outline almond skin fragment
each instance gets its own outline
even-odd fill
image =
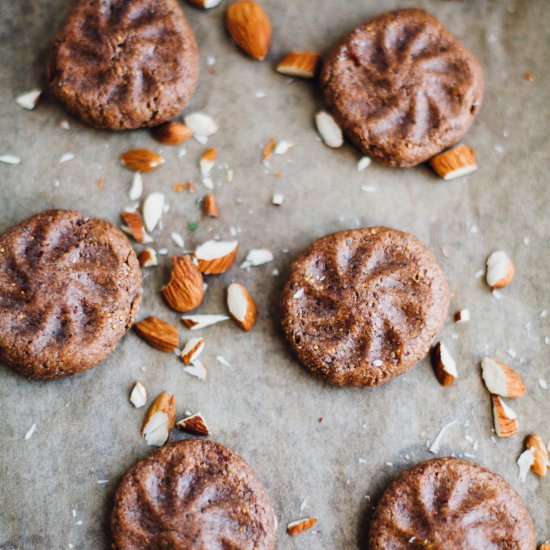
[[[163,124],[153,129],[152,133],[154,138],[161,143],[167,145],[177,145],[187,140],[192,137],[192,131],[184,123],[171,121]]]
[[[464,144],[461,144],[434,157],[429,161],[432,167],[437,174],[445,180],[451,180],[471,173],[477,169],[475,154],[475,149]]]
[[[317,524],[317,517],[310,517],[290,522],[287,526],[287,533],[291,536],[296,536],[305,531],[310,529]]]
[[[202,275],[190,256],[176,256],[171,259],[173,267],[170,280],[162,289],[162,293],[166,301],[171,308],[177,311],[185,313],[194,309],[201,304],[204,296],[204,283]]]
[[[238,241],[215,241],[211,240],[204,243],[195,249],[195,256],[198,262],[198,269],[205,274],[218,274],[225,273],[233,264],[236,258],[238,247]]]
[[[212,193],[208,193],[204,198],[202,203],[203,211],[205,215],[213,218],[219,218],[219,209],[215,197]]]
[[[500,397],[496,395],[492,395],[495,430],[498,437],[505,438],[515,435],[518,431],[517,414],[505,404]]]
[[[521,396],[526,393],[526,388],[524,383],[520,376],[511,368],[505,364],[490,357],[487,357],[482,360],[481,366],[482,370],[482,377],[486,386],[490,393],[501,396],[513,398]]]
[[[454,360],[442,342],[437,342],[432,350],[432,364],[436,378],[441,385],[445,387],[453,383],[458,376],[455,362]]]
[[[187,417],[183,419],[177,423],[177,427],[182,430],[198,435],[203,435],[205,436],[210,435],[210,431],[205,421],[200,412],[195,414]]]
[[[312,78],[315,76],[321,55],[317,52],[305,51],[293,51],[289,53],[279,61],[276,67],[276,72],[293,77],[308,78]]]
[[[255,60],[263,60],[266,56],[270,47],[272,34],[271,25],[268,17],[262,7],[257,3],[251,0],[240,0],[230,5],[226,13],[226,26],[231,36],[239,48]]]
[[[255,323],[258,315],[257,307],[252,297],[246,288],[241,283],[231,283],[228,288],[227,300],[228,308],[232,318],[239,327],[246,332],[250,331]]]
[[[145,232],[144,223],[142,218],[139,212],[133,212],[123,211],[120,215],[128,227],[133,238],[139,243],[143,243],[145,238]]]
[[[138,172],[148,172],[157,168],[164,163],[164,159],[157,153],[145,148],[139,148],[124,152],[120,156],[121,163],[128,169]]]
[[[174,396],[168,392],[163,391],[155,399],[145,416],[141,432],[146,441],[149,445],[162,446],[167,440],[175,422],[176,408],[176,404]]]
[[[525,444],[525,449],[528,450],[534,447],[534,461],[531,466],[531,470],[540,477],[545,477],[547,473],[548,467],[550,469],[549,454],[541,438],[536,434],[531,434],[526,437]]]
[[[152,347],[160,351],[167,352],[173,352],[179,345],[179,336],[176,327],[154,316],[150,316],[134,325],[135,332]]]

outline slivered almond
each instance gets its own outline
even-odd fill
[[[146,172],[151,171],[159,167],[164,161],[160,154],[145,148],[139,148],[124,152],[120,156],[121,163],[129,169],[138,172]]]
[[[179,345],[179,336],[176,327],[154,316],[150,316],[134,325],[134,329],[138,335],[154,348],[164,352],[173,352]]]
[[[141,268],[152,267],[158,265],[157,254],[155,250],[151,248],[147,248],[141,252],[138,256],[138,261]]]
[[[204,349],[205,345],[205,339],[201,337],[197,338],[192,338],[187,341],[182,351],[180,356],[183,362],[188,365],[193,363],[200,356]]]
[[[511,368],[505,364],[490,357],[487,357],[482,360],[481,366],[482,370],[482,377],[486,386],[490,393],[506,397],[514,398],[525,394],[526,390],[525,385],[520,376]]]
[[[195,136],[206,138],[216,133],[219,127],[212,117],[204,113],[196,112],[185,116],[185,123],[193,132]]]
[[[172,257],[172,264],[173,266],[170,280],[162,289],[162,293],[166,301],[171,308],[180,312],[187,312],[199,306],[202,302],[204,295],[204,283],[202,275],[190,256],[178,256]]]
[[[181,122],[177,122],[171,121],[172,122],[167,122],[153,129],[152,133],[154,138],[161,143],[168,145],[177,145],[191,138],[193,133],[191,129]]]
[[[536,434],[530,434],[526,437],[525,444],[525,450],[533,449],[534,459],[531,469],[534,473],[541,477],[545,477],[547,473],[548,467],[550,469],[549,454],[541,438]]]
[[[177,183],[173,184],[172,188],[174,192],[180,192],[184,191],[195,192],[198,188],[196,184],[191,181],[189,181],[185,182]]]
[[[194,330],[199,330],[222,321],[228,320],[230,318],[226,315],[206,314],[200,315],[188,315],[181,318],[183,322],[189,329]]]
[[[200,435],[210,435],[210,431],[203,417],[200,412],[199,412],[181,420],[176,424],[179,429],[195,434]]]
[[[439,341],[435,345],[432,351],[432,364],[436,378],[442,386],[447,386],[453,383],[458,376],[456,364],[445,345]]]
[[[139,243],[143,243],[145,238],[145,230],[143,220],[139,212],[134,212],[124,211],[120,214],[123,219],[128,227],[133,238]]]
[[[210,9],[215,7],[219,5],[221,1],[222,0],[188,0],[190,3],[196,6],[200,7],[204,9]]]
[[[320,59],[320,54],[316,52],[306,51],[292,51],[279,61],[276,67],[277,72],[290,76],[304,78],[314,78]]]
[[[332,148],[340,148],[343,144],[343,134],[341,129],[332,116],[327,111],[319,111],[315,117],[316,126],[319,134],[326,145]]]
[[[287,524],[287,533],[291,536],[296,536],[305,531],[310,529],[317,524],[317,517],[310,517],[291,522]]]
[[[445,180],[451,180],[471,173],[478,169],[477,168],[474,148],[461,144],[434,157],[429,161],[432,167],[437,174]]]
[[[212,193],[208,193],[204,198],[202,204],[203,211],[205,215],[214,218],[219,218],[219,209],[215,197]]]
[[[269,19],[262,7],[257,3],[251,0],[240,0],[230,5],[226,13],[226,23],[228,31],[235,42],[244,52],[254,59],[259,60],[263,60],[266,56],[270,48],[272,31]]]
[[[226,272],[233,264],[236,258],[238,247],[238,241],[218,241],[210,240],[197,247],[194,254],[198,262],[198,267],[201,272],[207,274],[220,274]]]
[[[518,426],[517,415],[511,408],[506,405],[498,395],[492,395],[495,430],[498,437],[505,438],[515,435],[518,431]]]
[[[503,250],[498,250],[492,253],[491,253],[487,260],[487,265],[486,280],[488,285],[492,288],[503,288],[510,284],[515,274],[515,268],[513,263],[509,256]]]
[[[203,177],[208,177],[211,171],[215,164],[217,157],[217,152],[216,148],[209,148],[203,152],[200,158],[199,165],[200,170]]]
[[[227,297],[227,303],[229,311],[233,319],[241,329],[247,332],[251,330],[256,321],[258,312],[256,305],[252,297],[246,288],[241,283],[231,283],[228,288]]]
[[[274,151],[277,143],[275,139],[273,137],[263,149],[262,152],[262,159],[264,162],[268,160],[270,158]]]
[[[145,406],[147,399],[147,391],[143,383],[138,380],[135,384],[133,388],[130,396],[130,400],[133,405],[137,408]]]
[[[159,222],[162,216],[164,210],[165,200],[164,194],[159,192],[152,192],[144,200],[142,209],[144,222],[148,231],[152,232]]]
[[[165,444],[174,425],[176,412],[176,404],[174,396],[168,392],[162,391],[156,398],[149,409],[144,420],[141,433],[148,445],[161,446]]]

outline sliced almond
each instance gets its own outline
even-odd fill
[[[192,338],[187,341],[182,351],[180,356],[182,360],[185,364],[189,365],[196,361],[203,351],[205,346],[205,339],[201,337],[197,338]]]
[[[130,397],[130,401],[137,409],[146,405],[147,399],[147,391],[143,383],[138,380],[135,384],[132,390]]]
[[[215,164],[217,156],[217,152],[216,148],[209,148],[203,152],[200,158],[199,165],[200,170],[203,177],[208,177]]]
[[[210,240],[201,245],[196,249],[194,254],[198,262],[198,267],[201,272],[207,274],[220,274],[226,272],[233,264],[236,258],[238,247],[238,241],[218,241]]]
[[[0,155],[0,162],[3,163],[13,165],[17,165],[21,163],[21,160],[19,156],[8,154],[4,154]]]
[[[138,256],[138,261],[141,268],[157,266],[158,264],[156,251],[152,248],[147,248],[141,252]]]
[[[320,58],[320,54],[316,52],[306,51],[294,51],[289,53],[279,61],[276,67],[277,72],[293,77],[308,78],[313,78],[316,73]]]
[[[138,172],[146,172],[154,170],[164,163],[164,160],[161,155],[151,150],[144,148],[139,148],[124,152],[120,156],[121,163],[129,169]]]
[[[17,104],[21,107],[27,110],[33,110],[39,102],[42,92],[41,90],[37,89],[32,90],[24,93],[18,96],[16,99]]]
[[[453,383],[458,376],[458,374],[455,361],[444,344],[439,341],[435,345],[432,351],[432,364],[436,378],[442,386],[447,386]]]
[[[518,374],[511,368],[505,364],[490,357],[487,357],[482,360],[481,366],[482,370],[482,377],[489,392],[493,394],[511,398],[518,397],[525,394],[526,390],[524,382]]]
[[[180,312],[187,312],[193,310],[201,304],[204,296],[204,283],[202,275],[190,256],[176,256],[172,258],[172,264],[173,266],[170,280],[161,290],[164,297],[169,306],[173,309]]]
[[[189,139],[193,134],[192,130],[182,123],[173,121],[171,122],[167,122],[153,129],[152,133],[154,138],[161,143],[168,145],[177,145]]]
[[[226,13],[226,23],[228,31],[235,42],[244,52],[254,59],[259,60],[263,60],[266,56],[270,48],[272,32],[269,19],[262,7],[257,3],[251,0],[240,0],[230,5]]]
[[[204,113],[198,112],[190,114],[185,117],[185,124],[192,130],[193,134],[197,136],[208,137],[214,134],[218,131],[218,126],[212,117]]]
[[[545,477],[547,473],[548,467],[550,469],[549,454],[541,438],[536,434],[529,434],[525,441],[525,450],[534,449],[533,453],[534,457],[533,463],[531,466],[531,470],[540,477]]]
[[[273,254],[270,250],[266,249],[251,249],[248,253],[244,262],[241,263],[241,268],[246,269],[250,267],[255,267],[271,262],[274,258]]]
[[[219,209],[215,197],[212,193],[208,193],[204,198],[202,204],[203,211],[205,215],[214,218],[219,218]]]
[[[145,232],[144,223],[141,215],[137,212],[122,211],[120,215],[125,222],[133,238],[139,243],[143,243],[145,239]]]
[[[436,173],[445,180],[451,180],[474,172],[477,168],[475,154],[475,150],[467,145],[461,144],[434,157],[429,162]]]
[[[515,268],[513,263],[509,256],[503,250],[498,250],[490,254],[487,260],[487,265],[486,280],[488,285],[492,288],[503,288],[510,284],[515,274]]]
[[[199,330],[217,323],[223,321],[230,319],[227,315],[211,314],[203,314],[201,315],[188,315],[181,318],[183,322],[189,329],[194,330]]]
[[[340,148],[343,144],[343,134],[341,129],[332,116],[327,111],[319,111],[315,117],[315,121],[317,129],[324,143],[331,148]]]
[[[505,438],[515,435],[518,431],[518,427],[517,414],[508,406],[504,402],[498,395],[492,395],[495,430],[498,437]]]
[[[207,371],[205,367],[201,361],[197,359],[192,364],[187,366],[183,369],[186,373],[199,379],[204,381],[207,375]]]
[[[470,321],[470,313],[468,309],[463,309],[456,312],[454,318],[456,323],[462,323]]]
[[[148,445],[157,446],[161,446],[165,444],[174,425],[176,412],[176,403],[173,395],[163,390],[156,398],[149,409],[145,417],[142,428],[142,435],[145,439]]]
[[[222,0],[189,0],[190,3],[196,6],[200,7],[204,9],[210,9],[215,7],[219,5],[221,1]]]
[[[133,176],[131,186],[128,195],[131,200],[137,200],[141,197],[143,190],[143,180],[141,174],[137,171]]]
[[[181,420],[176,424],[179,429],[198,435],[210,435],[210,431],[203,417],[200,412],[199,412]]]
[[[241,329],[247,332],[251,330],[256,321],[258,313],[256,305],[252,297],[246,288],[241,283],[231,283],[228,288],[227,297],[227,303],[229,311],[233,319]]]
[[[153,231],[159,222],[164,211],[165,199],[164,194],[159,192],[153,192],[148,195],[144,201],[142,210],[144,222],[146,227],[149,232]]]
[[[164,352],[173,352],[179,345],[179,336],[176,327],[154,316],[150,316],[134,325],[134,329],[138,335],[154,348]]]
[[[287,533],[291,536],[296,536],[305,531],[310,529],[317,524],[317,517],[310,517],[291,522],[287,524]]]

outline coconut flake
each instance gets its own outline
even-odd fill
[[[439,433],[431,445],[428,450],[433,454],[438,454],[442,440],[445,433],[448,429],[457,423],[457,420],[453,420],[442,427]]]

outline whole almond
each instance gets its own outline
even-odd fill
[[[171,121],[163,124],[153,129],[152,133],[154,138],[161,143],[168,145],[177,145],[191,138],[193,133],[186,125],[180,122]]]
[[[159,167],[164,161],[160,154],[145,148],[139,148],[124,152],[120,156],[121,163],[129,169],[138,172],[146,172],[151,171]]]
[[[204,281],[201,273],[193,261],[190,256],[177,256],[172,258],[172,263],[173,267],[170,280],[162,289],[162,293],[166,301],[171,308],[180,312],[188,312],[200,305],[204,296]]]
[[[179,345],[179,336],[176,327],[156,317],[151,316],[133,325],[134,329],[137,334],[150,345],[159,351],[168,352],[173,352]]]
[[[266,56],[270,48],[272,32],[269,19],[262,7],[252,0],[240,0],[229,6],[226,15],[226,23],[228,31],[237,45],[252,58],[258,60],[263,60]]]

